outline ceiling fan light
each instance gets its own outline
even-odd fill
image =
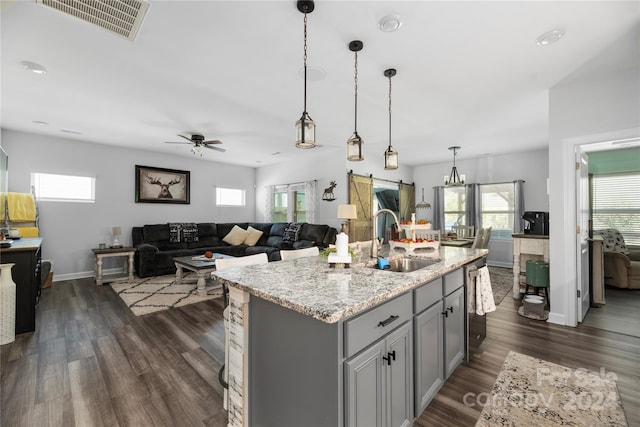
[[[195,155],[200,155],[202,158],[203,153],[203,149],[201,145],[195,145],[191,147],[191,152]]]
[[[297,136],[296,145],[297,148],[306,149],[316,148],[315,137],[315,122],[311,119],[306,111],[305,111],[300,119],[295,123]]]

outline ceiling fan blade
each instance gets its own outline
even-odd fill
[[[193,144],[193,142],[183,142],[179,141],[181,142],[171,141],[165,141],[165,143],[174,144]]]
[[[207,145],[203,145],[203,147],[210,149],[220,151],[220,152],[224,152],[227,150],[219,147]]]
[[[208,141],[204,141],[201,143],[205,145],[212,144],[222,144],[222,141],[218,140],[212,140]]]
[[[182,137],[183,138],[192,143],[195,142],[191,139],[193,138],[187,137],[183,135],[178,134],[178,136]]]

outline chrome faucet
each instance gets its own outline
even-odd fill
[[[377,258],[377,254],[379,249],[379,244],[377,238],[377,222],[376,220],[379,214],[384,213],[388,213],[392,215],[394,220],[399,228],[400,222],[396,214],[392,211],[388,209],[379,209],[374,215],[372,219],[373,222],[372,227],[372,234],[371,257],[373,258]],[[382,240],[384,241],[384,237]]]

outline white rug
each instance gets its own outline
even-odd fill
[[[175,307],[179,307],[212,299],[223,296],[221,287],[209,288],[206,296],[199,296],[196,290],[197,277],[194,273],[184,272],[181,286],[176,284],[175,275],[170,275],[142,278],[135,277],[132,281],[127,280],[112,282],[110,285],[135,315],[139,316]]]
[[[475,427],[512,426],[628,426],[616,385],[616,373],[603,370],[599,373],[590,372],[584,369],[573,369],[511,351],[510,350],[494,385],[490,396],[477,396],[477,401],[468,401],[485,406]]]

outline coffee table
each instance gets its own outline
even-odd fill
[[[206,280],[211,277],[211,272],[215,271],[215,259],[224,258],[235,258],[235,257],[218,253],[214,253],[212,258],[209,260],[202,260],[201,257],[186,256],[173,258],[174,263],[176,267],[176,283],[179,285],[182,281],[184,269],[195,272],[197,276],[197,291],[200,296],[205,296],[207,292],[206,289]]]

